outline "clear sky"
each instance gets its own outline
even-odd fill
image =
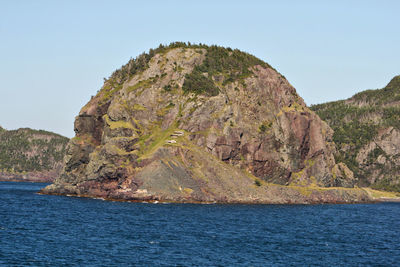
[[[393,76],[400,74],[400,1],[350,1],[326,1],[322,0],[310,1],[215,1],[155,1],[47,0],[0,0],[0,125],[7,129],[26,127],[53,131],[69,137],[73,136],[73,122],[80,109],[102,86],[103,79],[129,60],[144,51],[174,41],[186,41],[227,46],[251,53],[269,63],[285,76],[309,105],[346,98],[359,91],[384,87]]]

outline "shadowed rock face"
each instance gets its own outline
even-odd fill
[[[147,57],[147,64],[138,70],[132,71],[141,58],[129,63],[104,83],[103,89],[84,106],[75,121],[76,136],[68,145],[63,174],[55,183],[45,189],[44,193],[74,194],[119,199],[153,199],[175,201],[267,202],[280,203],[295,202],[304,203],[309,202],[311,194],[299,194],[298,189],[302,186],[334,187],[339,186],[352,187],[355,181],[352,173],[344,164],[336,165],[333,155],[335,148],[332,138],[333,131],[314,112],[309,109],[286,79],[267,64],[242,52],[221,48],[201,46],[167,47]],[[333,190],[335,197],[329,202],[360,201],[364,196],[341,197],[341,193]],[[324,202],[324,193],[314,191],[318,195],[314,202]],[[254,184],[255,179],[260,181],[260,187]]]

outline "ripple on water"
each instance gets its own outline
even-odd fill
[[[262,266],[269,265],[344,265],[373,265],[396,266],[400,261],[400,236],[397,231],[400,227],[400,203],[341,205],[212,205],[180,204],[156,205],[148,203],[135,203],[113,202],[94,199],[39,195],[35,193],[46,184],[18,183],[2,182],[0,188],[0,265],[123,265],[166,266],[175,265],[194,266],[219,265],[223,266],[242,265]]]

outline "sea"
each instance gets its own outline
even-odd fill
[[[400,266],[400,203],[325,205],[281,205],[181,204],[113,202],[95,199],[61,196],[40,195],[36,193],[47,184],[29,183],[0,182],[0,266]]]

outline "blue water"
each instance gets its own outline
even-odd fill
[[[111,202],[99,200],[58,196],[47,196],[35,194],[44,184],[0,182],[0,265],[21,266],[77,266],[234,266],[339,266],[400,266],[400,203],[341,205],[206,205],[182,204],[158,204]]]

